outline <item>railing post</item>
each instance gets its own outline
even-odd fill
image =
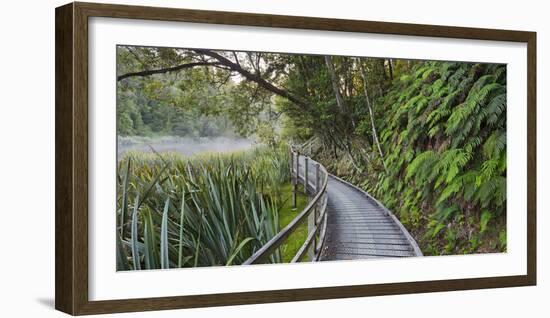
[[[313,206],[314,211],[310,212],[309,216],[308,217],[308,235],[314,231],[315,231],[316,225],[317,204],[315,204],[314,208]],[[305,162],[304,171],[304,190],[307,196],[308,180],[308,172],[309,162],[308,157],[303,158]],[[310,261],[313,261],[315,258],[315,244],[311,244],[308,250],[308,256]],[[315,189],[316,193],[317,189]]]
[[[292,210],[296,210],[297,206],[297,188],[299,180],[299,153],[300,152],[296,151],[296,170],[293,182],[293,199]],[[293,156],[294,158],[294,153]]]
[[[299,164],[300,158],[300,152],[298,151],[296,151],[296,175],[299,180],[299,172],[300,162]]]
[[[316,162],[315,167],[315,191],[316,195],[319,192],[320,188],[320,164]],[[320,198],[322,199],[317,201],[314,208],[314,220],[315,226],[319,226],[318,222],[317,221],[319,214],[319,202],[322,202],[323,196]],[[318,237],[316,236],[315,235],[313,247],[314,246],[313,250],[314,252],[313,251],[314,258],[317,251],[318,241]]]
[[[306,156],[304,156],[304,163],[305,161],[304,170],[304,192],[307,196],[308,182],[308,165],[309,167],[308,161],[308,157]]]
[[[292,148],[290,148],[290,181],[293,185],[294,183],[294,151],[293,153]]]
[[[315,206],[313,213],[310,213],[308,217],[308,237],[315,229],[316,223],[315,219],[316,215],[315,210],[316,212],[316,208]],[[315,234],[314,241],[310,246],[309,246],[307,254],[308,254],[309,260],[309,261],[313,261],[315,260],[316,240],[316,236]]]
[[[320,184],[320,178],[319,180],[320,174],[319,175],[320,170],[320,164],[318,163],[316,163],[315,168],[315,193],[318,193]]]

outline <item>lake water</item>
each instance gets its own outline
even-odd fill
[[[252,140],[241,138],[222,137],[200,138],[178,137],[119,137],[117,144],[117,154],[119,159],[125,153],[129,151],[152,152],[151,147],[159,153],[174,152],[189,156],[205,152],[226,152],[244,150],[252,148],[255,144]]]

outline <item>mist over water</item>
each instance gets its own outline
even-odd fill
[[[119,161],[123,154],[129,151],[146,152],[152,152],[151,147],[156,151],[160,153],[173,152],[188,156],[206,152],[227,152],[251,149],[256,143],[252,140],[235,137],[205,137],[199,138],[171,136],[159,137],[142,137],[134,136],[132,137],[118,137],[117,142],[117,154]]]

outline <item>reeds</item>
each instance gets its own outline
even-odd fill
[[[139,153],[129,153],[118,163],[117,238],[117,270],[156,269],[241,264],[279,231],[278,219],[279,193],[281,186],[290,179],[288,153],[284,148],[274,149],[263,147],[257,147],[252,150],[227,154],[207,154],[188,158],[175,154]],[[281,257],[279,251],[271,256],[270,262],[281,262]]]

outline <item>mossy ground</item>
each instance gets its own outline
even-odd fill
[[[280,229],[284,228],[288,224],[305,208],[308,202],[307,196],[303,193],[303,189],[299,187],[297,199],[297,205],[296,209],[292,209],[292,184],[288,183],[281,188],[280,195],[280,201],[282,205],[279,211],[279,219]],[[280,248],[283,263],[290,262],[307,237],[307,222],[303,222],[295,232],[291,234],[287,240]]]

